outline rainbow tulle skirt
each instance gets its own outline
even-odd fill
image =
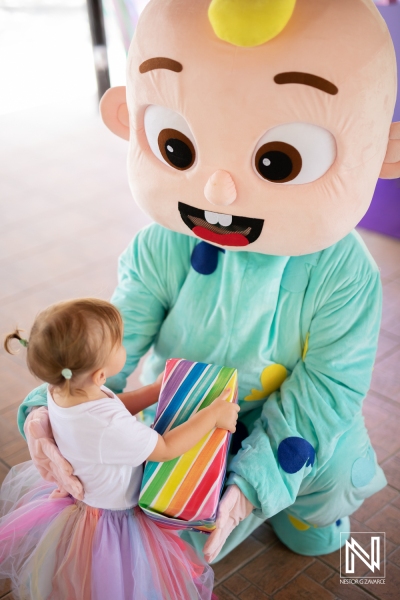
[[[207,600],[212,599],[213,571],[195,552],[192,547],[183,542],[175,531],[164,529],[152,521],[137,508],[117,511],[93,508],[71,498],[48,499],[55,485],[42,479],[30,460],[12,469],[3,484],[0,495],[0,578],[11,578],[15,597],[25,600]]]

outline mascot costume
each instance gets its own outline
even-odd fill
[[[139,233],[120,258],[119,283],[112,300],[122,313],[125,327],[126,366],[108,385],[118,393],[144,353],[153,348],[144,369],[144,382],[153,382],[171,356],[238,368],[239,378],[240,422],[228,471],[227,488],[220,503],[216,529],[210,537],[192,532],[182,534],[211,561],[225,556],[267,518],[283,543],[295,552],[312,556],[333,552],[340,547],[340,532],[350,532],[349,515],[386,483],[362,419],[362,404],[369,387],[376,350],[381,310],[380,272],[354,228],[367,211],[378,179],[400,177],[400,123],[391,124],[397,88],[395,55],[389,32],[371,0],[151,0],[141,16],[128,57],[127,87],[108,90],[101,104],[102,118],[111,131],[129,141],[128,173],[135,202],[156,222]],[[38,388],[27,397],[19,412],[20,429],[25,428],[32,455],[66,490],[71,483],[62,458],[57,455],[46,420],[46,409],[28,410],[47,403],[43,388]],[[44,427],[30,427],[39,417]]]

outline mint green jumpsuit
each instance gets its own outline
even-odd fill
[[[235,483],[255,507],[254,512],[231,533],[219,557],[223,557],[268,517],[279,538],[291,549],[301,554],[316,555],[332,552],[343,544],[349,530],[348,516],[367,498],[385,486],[386,481],[370,443],[361,412],[363,400],[368,390],[376,350],[381,311],[381,289],[379,272],[358,234],[352,233],[336,244],[320,252],[300,257],[271,256],[252,252],[219,251],[217,268],[208,276],[199,272],[191,265],[192,252],[200,240],[152,224],[140,232],[119,259],[119,284],[111,300],[122,312],[127,360],[123,371],[106,383],[116,392],[120,392],[142,356],[152,347],[152,353],[144,366],[143,383],[151,383],[164,368],[166,359],[175,357],[238,368],[239,377],[240,419],[247,428],[248,435],[228,467],[228,484]],[[47,404],[42,386],[31,393],[20,408],[18,425],[22,428],[28,406]],[[200,551],[206,537],[199,533],[184,534]]]

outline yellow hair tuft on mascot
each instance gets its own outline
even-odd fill
[[[210,22],[217,37],[236,46],[249,47],[261,45],[277,36],[287,25],[294,11],[296,0],[240,0],[212,0],[208,12]]]

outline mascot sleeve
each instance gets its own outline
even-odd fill
[[[189,238],[169,231],[158,225],[152,225],[140,231],[121,256],[119,262],[119,283],[110,301],[121,311],[124,324],[124,336],[123,341],[127,354],[126,364],[119,374],[107,380],[107,385],[116,393],[122,392],[126,384],[127,377],[135,370],[140,359],[150,348],[159,332],[168,310],[174,303],[190,266],[190,253],[184,251],[181,245],[188,245]]]
[[[26,439],[24,431],[24,427],[25,421],[28,415],[32,408],[42,406],[47,406],[47,383],[44,383],[39,386],[30,392],[18,409],[17,422],[18,428],[22,436]]]
[[[350,429],[355,419],[361,418],[362,402],[368,390],[377,344],[381,312],[381,287],[379,273],[375,266],[353,264],[337,265],[336,272],[332,267],[328,249],[310,281],[305,300],[320,286],[320,290],[305,309],[310,324],[303,356],[279,390],[269,396],[251,434],[242,444],[242,448],[231,463],[228,484],[236,484],[266,519],[294,503],[301,490],[303,480],[311,473],[316,474],[332,456],[340,436]]]

